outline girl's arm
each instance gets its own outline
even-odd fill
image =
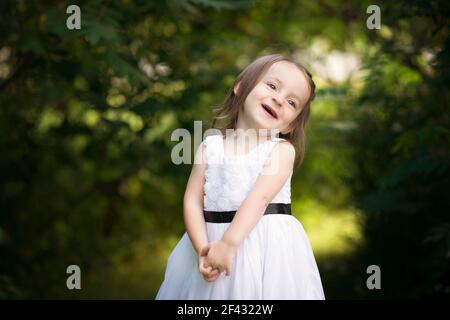
[[[245,238],[255,226],[263,215],[267,206],[281,189],[286,182],[292,171],[295,157],[295,148],[288,142],[281,142],[274,147],[253,188],[239,207],[230,225],[220,240],[208,245],[208,249],[207,263],[219,269],[220,272],[225,271],[227,276],[231,273],[232,261],[236,251]]]
[[[194,162],[190,176],[185,191],[183,203],[183,212],[185,225],[187,232],[192,244],[198,255],[200,254],[202,248],[208,244],[208,240],[206,228],[206,225],[203,214],[203,197],[204,175],[206,167],[206,163],[204,155],[204,143],[201,143],[196,153]]]
[[[230,225],[222,237],[222,241],[228,245],[237,248],[242,243],[245,238],[256,225],[264,213],[267,206],[278,193],[286,182],[292,171],[295,158],[295,150],[292,144],[288,142],[280,142],[274,148],[271,153],[269,158],[256,181],[253,188],[238,209]]]

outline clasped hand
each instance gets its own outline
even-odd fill
[[[234,246],[223,241],[222,239],[218,241],[212,242],[205,246],[201,251],[199,255],[199,269],[205,280],[209,282],[213,282],[224,272],[226,273],[226,277],[230,275],[232,270],[232,264],[237,248]]]

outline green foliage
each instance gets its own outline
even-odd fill
[[[68,1],[0,1],[0,180],[0,298],[108,297],[121,298],[152,298],[159,286],[168,254],[183,231],[182,199],[190,167],[172,165],[170,132],[181,127],[193,132],[193,120],[204,120],[206,130],[214,106],[221,103],[229,86],[242,67],[260,54],[280,52],[294,55],[314,71],[312,65],[334,50],[349,52],[361,59],[361,72],[339,83],[313,71],[318,90],[307,132],[308,142],[305,162],[294,176],[292,200],[303,215],[317,244],[327,297],[431,297],[447,295],[450,245],[448,190],[450,165],[448,120],[450,43],[447,23],[449,12],[446,1],[417,1],[381,2],[383,28],[379,31],[365,29],[366,9],[370,1],[232,1],[216,0],[180,1],[77,1],[82,11],[82,30],[67,30],[66,23]],[[69,264],[79,264],[84,274],[83,293],[65,290],[66,269]],[[365,287],[365,268],[377,263],[382,269],[382,291],[370,293]],[[331,234],[334,225],[338,234],[347,234],[359,241],[350,251],[348,242]],[[362,228],[355,222],[354,208],[359,208]]]
[[[353,145],[365,145],[364,150],[355,150],[355,157],[358,168],[353,185],[361,207],[366,214],[365,231],[367,246],[362,256],[368,261],[378,261],[381,269],[385,269],[383,297],[422,297],[446,296],[449,292],[448,272],[449,268],[448,255],[450,248],[448,240],[448,226],[450,207],[448,196],[450,170],[449,133],[449,122],[446,116],[449,98],[446,82],[449,76],[448,59],[449,41],[448,29],[441,29],[442,18],[448,15],[448,7],[442,2],[434,2],[429,6],[418,1],[407,6],[393,7],[403,12],[402,19],[394,19],[396,11],[389,11],[385,17],[394,33],[391,38],[377,40],[383,51],[382,55],[367,56],[366,67],[369,72],[367,85],[359,100],[354,105],[358,112],[354,115],[361,126],[358,135],[352,135],[349,139]],[[419,64],[420,53],[428,50],[435,50],[428,66]],[[429,37],[424,41],[430,30],[439,30]],[[421,17],[420,24],[413,25]]]

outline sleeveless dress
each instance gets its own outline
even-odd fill
[[[206,282],[198,268],[198,257],[186,231],[169,256],[163,282],[156,296],[155,300],[266,300],[282,300],[297,299],[320,300],[325,299],[320,276],[310,243],[301,224],[293,215],[283,214],[269,214],[263,216],[237,249],[229,277],[222,274],[213,282]],[[227,155],[224,151],[223,135],[207,136],[203,141],[207,166],[205,172],[204,195],[204,210],[213,211],[226,211],[237,210],[253,186],[265,162],[274,146],[284,139],[276,138],[260,143],[245,155]],[[207,234],[210,242],[220,240],[230,223],[212,223],[206,222]],[[292,172],[287,181],[270,203],[289,203]]]

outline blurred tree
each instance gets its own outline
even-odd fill
[[[202,53],[200,30],[204,22],[198,21],[203,7],[215,10],[237,8],[247,5],[246,1],[185,1],[155,2],[137,1],[77,1],[82,13],[80,30],[68,30],[66,25],[68,1],[3,1],[0,5],[0,64],[0,125],[2,129],[0,144],[2,154],[1,167],[0,265],[5,285],[0,282],[0,297],[50,297],[60,295],[64,288],[66,267],[72,263],[80,264],[84,274],[107,267],[118,249],[132,245],[133,241],[144,238],[155,246],[148,248],[150,254],[164,233],[174,232],[173,221],[177,219],[176,230],[181,231],[180,204],[189,169],[185,166],[174,167],[170,160],[170,132],[177,127],[187,127],[193,117],[203,116],[190,107],[200,100],[198,88],[203,86],[197,75],[208,52]]]
[[[176,128],[185,128],[193,132],[193,120],[210,120],[212,106],[220,103],[236,75],[255,56],[276,51],[293,55],[315,71],[319,90],[309,128],[309,149],[304,164],[294,178],[293,203],[313,199],[326,204],[330,212],[357,203],[364,213],[364,243],[356,253],[352,252],[342,274],[335,268],[322,268],[328,297],[366,297],[435,296],[448,294],[449,208],[448,93],[449,72],[448,5],[446,1],[416,1],[380,2],[382,27],[379,31],[365,29],[369,1],[228,1],[218,0],[153,2],[141,0],[77,1],[82,13],[80,30],[67,30],[66,25],[68,1],[0,1],[0,179],[0,298],[42,298],[71,296],[65,288],[66,266],[80,264],[85,280],[81,294],[85,297],[150,297],[158,287],[167,249],[183,231],[182,198],[190,166],[174,166],[170,158],[170,134]],[[366,77],[342,81],[319,74],[317,48],[326,53],[337,50],[361,57]],[[365,288],[365,268],[372,263],[380,265],[382,273],[382,291],[372,293]],[[142,269],[158,268],[158,278],[148,270],[138,270],[150,283],[136,277],[131,261],[140,261]]]
[[[448,2],[442,1],[389,3],[382,7],[383,31],[376,33],[368,32],[368,38],[379,47],[365,57],[364,66],[368,72],[363,93],[352,102],[356,121],[359,125],[358,134],[349,135],[349,142],[355,146],[354,158],[358,168],[351,184],[365,214],[365,235],[367,246],[362,253],[363,259],[368,265],[372,263],[381,266],[384,288],[376,295],[384,297],[426,297],[444,296],[450,293],[449,271],[450,233],[449,215],[450,203],[447,193],[450,188],[450,138],[448,108],[450,97],[448,87],[449,80],[450,44],[448,22],[450,11]]]

